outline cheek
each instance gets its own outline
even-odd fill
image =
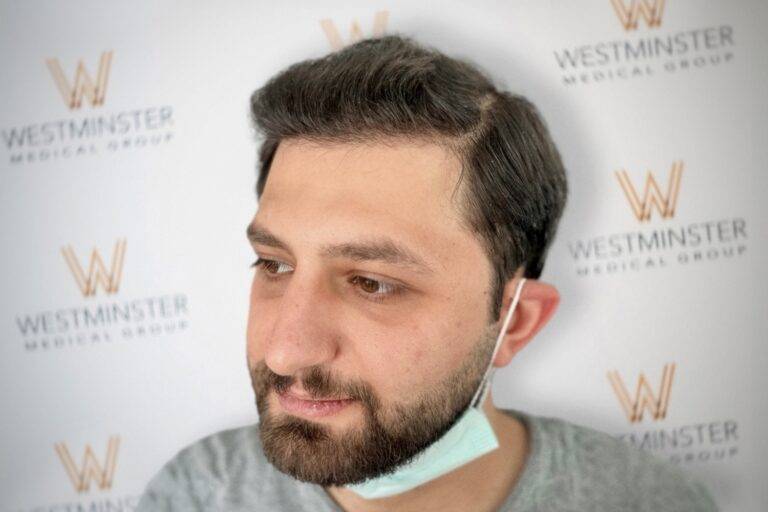
[[[450,359],[438,334],[428,331],[425,326],[414,325],[394,332],[390,330],[379,335],[370,336],[358,355],[360,359],[366,361],[364,379],[377,389],[382,399],[388,402],[397,402],[405,400],[410,396],[434,385],[447,372]]]
[[[403,349],[403,358],[404,364],[402,371],[408,374],[411,385],[426,389],[436,386],[454,373],[465,361],[478,337],[475,331],[468,328],[480,329],[458,311],[445,316],[451,320],[413,328],[410,333],[410,341]]]

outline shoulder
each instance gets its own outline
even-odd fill
[[[528,427],[531,445],[529,459],[532,483],[540,500],[562,499],[564,504],[573,502],[577,507],[561,510],[581,510],[580,506],[590,505],[595,510],[678,511],[715,511],[717,508],[706,488],[699,482],[672,463],[629,445],[603,432],[556,418],[535,416],[512,411]]]
[[[232,499],[258,500],[259,494],[264,494],[279,488],[281,480],[287,480],[266,459],[263,453],[256,424],[221,431],[202,438],[179,450],[159,471],[149,482],[139,502],[137,512],[175,510],[210,510],[219,509],[222,502]],[[232,495],[244,492],[250,493],[248,497]]]
[[[249,425],[242,427],[224,430],[204,437],[181,449],[167,464],[168,468],[181,470],[188,473],[206,477],[218,481],[223,481],[234,474],[246,471],[260,471],[266,469],[268,464],[262,452],[257,425]]]

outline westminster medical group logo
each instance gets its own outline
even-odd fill
[[[320,25],[327,39],[331,49],[334,51],[342,48],[347,45],[352,44],[367,37],[380,37],[384,35],[386,31],[389,15],[389,11],[379,11],[374,14],[373,18],[372,29],[370,33],[365,33],[359,21],[355,19],[351,21],[347,39],[342,37],[342,32],[337,26],[334,20],[328,18],[320,20]]]
[[[647,171],[641,197],[633,184],[626,170],[617,170],[615,174],[638,221],[643,222],[650,221],[652,209],[656,209],[662,219],[673,218],[678,196],[683,168],[683,163],[679,161],[673,163],[670,170],[666,194],[662,192],[660,186],[651,171]]]
[[[187,295],[183,293],[155,294],[137,297],[125,296],[120,290],[124,272],[127,250],[127,239],[117,239],[109,253],[95,247],[88,252],[79,254],[71,245],[61,246],[61,270],[69,274],[73,295],[81,299],[56,309],[20,313],[16,315],[15,322],[22,349],[27,353],[38,353],[69,349],[83,349],[119,342],[159,341],[185,331],[189,328],[189,308]]]
[[[129,512],[136,509],[140,498],[138,494],[123,495],[114,492],[113,486],[119,475],[119,453],[122,448],[121,436],[112,435],[104,442],[79,444],[62,441],[55,442],[49,463],[58,467],[49,472],[70,483],[71,495],[65,502],[31,505],[28,512],[82,511],[119,511]],[[46,468],[45,474],[49,473]]]
[[[627,3],[623,0],[610,0],[617,16],[626,31],[638,29],[638,23],[642,18],[648,27],[652,28],[660,26],[661,24],[665,0],[631,0]]]
[[[671,162],[667,172],[651,169],[640,172],[636,169],[618,169],[614,171],[614,193],[622,195],[626,202],[625,219],[634,219],[637,229],[597,234],[567,241],[568,251],[575,272],[578,276],[588,278],[675,267],[708,264],[724,264],[747,254],[749,232],[746,218],[739,216],[701,219],[693,222],[677,223],[675,215],[685,201],[696,200],[684,193],[686,181],[696,180],[697,172],[686,168],[683,160]]]
[[[642,422],[644,413],[648,412],[655,421],[665,418],[671,392],[671,388],[675,367],[675,363],[664,365],[658,395],[654,392],[646,376],[641,373],[637,381],[633,397],[617,371],[608,372],[608,378],[619,401],[630,423]]]
[[[103,461],[99,460],[93,448],[88,444],[86,445],[79,465],[64,442],[56,443],[55,450],[76,492],[81,493],[86,493],[91,490],[92,485],[101,490],[107,490],[111,489],[117,462],[117,456],[120,440],[119,436],[111,436],[108,441],[105,455]]]
[[[95,107],[103,105],[106,93],[113,51],[102,52],[95,81],[91,78],[82,60],[78,61],[72,84],[68,79],[57,58],[49,58],[46,63],[66,105],[72,110],[81,108],[84,97],[90,102],[91,106]]]
[[[553,50],[554,61],[564,86],[586,86],[595,84],[686,73],[695,70],[705,70],[727,66],[735,60],[736,45],[734,26],[717,18],[718,11],[713,9],[711,25],[688,27],[679,19],[680,13],[671,21],[670,7],[696,9],[701,8],[692,0],[604,0],[605,18],[612,21],[602,30],[591,30],[586,37],[592,37],[595,32],[602,35],[600,39],[588,41],[579,40],[568,46]]]
[[[117,293],[122,273],[122,264],[126,247],[126,239],[117,239],[112,254],[111,263],[107,266],[96,248],[92,250],[86,272],[75,254],[71,246],[63,247],[61,251],[64,258],[84,297],[95,295],[97,289],[100,285],[106,294],[112,294]]]
[[[677,363],[667,363],[662,367],[657,382],[641,371],[635,381],[627,380],[616,370],[607,371],[607,378],[620,409],[632,431],[616,434],[617,438],[635,447],[661,455],[678,464],[715,462],[735,458],[739,452],[739,422],[733,419],[704,421],[692,423],[677,424],[669,421],[668,414],[669,408],[681,406],[673,400],[673,384],[676,378]]]
[[[82,58],[68,65],[57,57],[49,57],[39,64],[47,68],[50,85],[50,94],[34,101],[50,106],[51,118],[13,126],[3,126],[0,132],[8,163],[12,165],[35,163],[57,162],[102,154],[124,153],[128,151],[145,151],[165,145],[174,139],[174,108],[169,105],[145,106],[123,108],[119,96],[119,84],[115,84],[112,78],[115,67],[119,65],[119,57],[111,50],[105,50],[96,58]],[[67,115],[61,116],[52,113],[62,108]]]

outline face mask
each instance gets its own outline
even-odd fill
[[[515,294],[496,341],[491,359],[481,381],[468,408],[454,425],[439,439],[419,454],[410,462],[393,473],[367,480],[361,483],[346,487],[366,499],[382,498],[402,493],[441,476],[497,448],[499,444],[491,425],[482,409],[482,405],[488,393],[493,372],[492,362],[496,355],[520,297],[525,278],[519,281]]]

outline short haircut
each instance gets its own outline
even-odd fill
[[[470,62],[450,57],[401,34],[362,40],[320,58],[295,63],[274,76],[251,95],[251,112],[254,125],[263,138],[259,154],[259,172],[256,189],[259,198],[263,192],[272,160],[280,141],[285,138],[348,142],[404,137],[419,137],[447,146],[463,164],[458,185],[463,220],[482,244],[493,269],[489,312],[493,322],[501,312],[504,285],[522,265],[525,277],[538,278],[542,272],[547,252],[552,241],[567,198],[567,181],[561,158],[544,122],[534,105],[522,96],[497,89],[486,75]]]

